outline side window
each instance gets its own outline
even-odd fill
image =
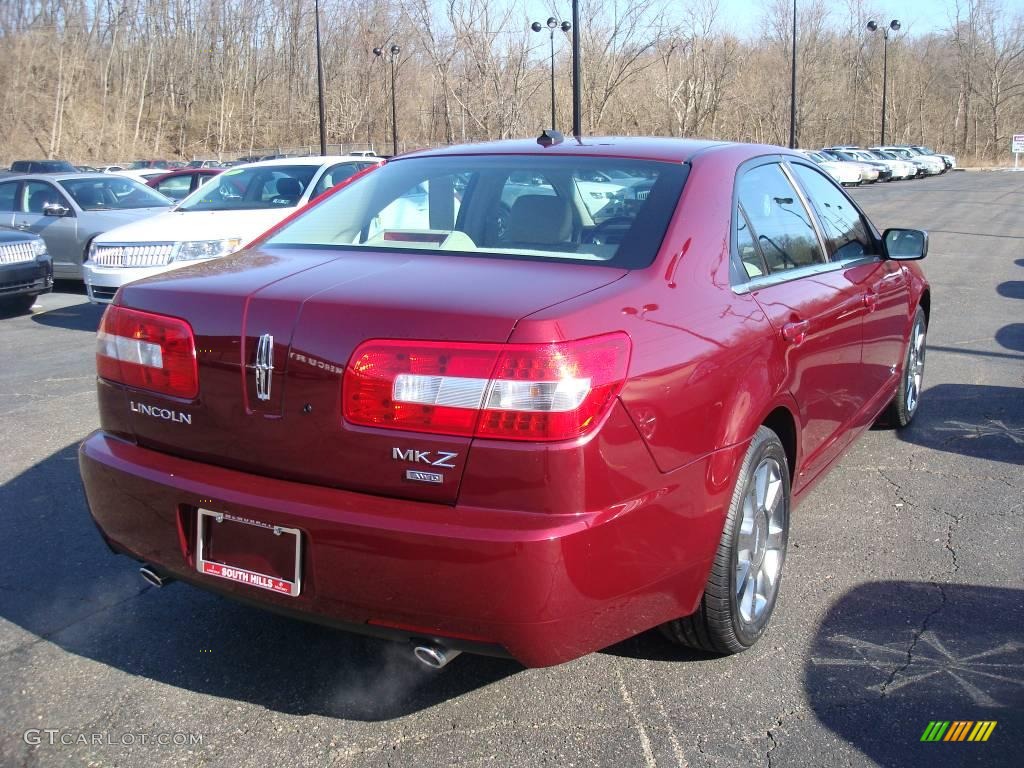
[[[318,181],[315,188],[310,196],[310,199],[314,198],[353,175],[368,164],[362,163],[347,162],[337,164],[327,169],[322,175]]]
[[[42,182],[30,181],[24,184],[22,196],[23,200],[22,210],[29,213],[42,214],[45,205],[54,203],[67,206],[68,204],[52,185]]]
[[[9,182],[0,185],[0,211],[7,212],[11,212],[15,210],[16,195],[18,182]]]
[[[764,276],[768,271],[761,253],[755,242],[742,206],[737,207],[737,219],[736,242],[737,251],[745,273],[744,280]]]
[[[809,212],[803,205],[796,191],[778,164],[773,163],[759,166],[747,172],[740,180],[738,187],[739,201],[748,218],[754,242],[758,244],[770,274],[826,262]]]
[[[157,184],[157,190],[163,194],[175,200],[179,200],[185,197],[189,193],[192,179],[192,175],[183,175],[166,178]]]
[[[849,198],[828,179],[814,169],[798,164],[792,164],[792,168],[816,212],[832,251],[832,260],[837,261],[860,258],[873,255],[872,239],[867,225]]]

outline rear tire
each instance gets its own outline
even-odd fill
[[[765,632],[775,606],[787,547],[791,503],[789,466],[784,448],[777,434],[761,425],[751,442],[743,461],[716,554],[698,610],[692,615],[668,622],[661,627],[662,632],[675,643],[718,654],[733,654],[750,648]]]
[[[898,391],[884,414],[884,420],[898,428],[908,427],[916,414],[920,401],[924,370],[926,350],[927,321],[923,309],[918,306],[907,347]]]

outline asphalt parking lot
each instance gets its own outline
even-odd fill
[[[144,585],[132,561],[109,554],[89,520],[78,478],[76,446],[96,425],[93,338],[100,314],[74,286],[60,285],[27,316],[0,318],[0,765],[362,766],[511,765],[722,766],[1019,765],[1024,728],[1024,172],[959,172],[937,178],[869,187],[853,192],[879,226],[921,227],[931,231],[931,251],[924,265],[934,290],[925,390],[916,423],[904,433],[872,429],[796,512],[779,607],[768,635],[751,651],[725,660],[679,651],[653,632],[557,668],[526,670],[509,661],[463,655],[440,673],[424,670],[403,647],[287,620],[178,584],[160,590]],[[997,721],[985,743],[921,743],[922,731],[933,721]],[[170,744],[149,744],[160,733]]]

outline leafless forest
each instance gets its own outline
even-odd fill
[[[259,148],[316,144],[318,135],[313,0],[4,0],[0,5],[0,163],[19,157],[62,157],[81,162],[138,158],[232,157]],[[391,132],[389,64],[371,53],[373,46],[399,44],[397,101],[400,149],[482,139],[532,135],[550,122],[548,34],[530,32],[526,6],[519,0],[322,0],[328,142],[389,149]],[[582,0],[583,125],[585,133],[697,136],[779,143],[789,140],[790,1],[769,0],[752,25],[724,17],[714,0]],[[1007,160],[1010,134],[1024,130],[1024,17],[1011,0],[935,0],[936,31],[924,33],[906,26],[889,41],[889,140],[926,143],[961,155],[962,162]],[[800,0],[798,47],[798,140],[801,145],[878,142],[882,85],[882,35],[864,30],[867,18],[890,19],[866,0]],[[560,128],[570,124],[570,39],[558,31],[555,42]],[[567,17],[569,2],[556,6]]]

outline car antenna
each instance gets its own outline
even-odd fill
[[[553,145],[562,143],[564,141],[564,137],[562,133],[553,129],[545,129],[537,139],[538,144],[543,147],[548,147]]]

